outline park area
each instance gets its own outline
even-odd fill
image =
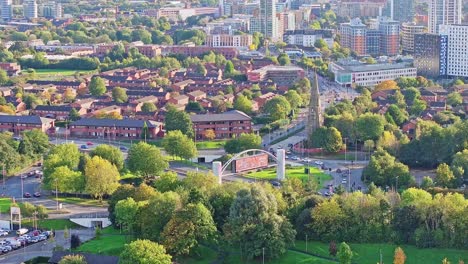
[[[62,69],[35,69],[35,73],[38,79],[46,79],[50,80],[59,79],[63,77],[73,76],[77,73],[81,75],[91,74],[97,72],[95,71],[81,71]],[[28,71],[24,71],[25,74]]]
[[[0,198],[0,213],[9,213],[11,204],[11,199],[9,198]]]
[[[332,179],[332,177],[316,167],[310,166],[311,167],[303,166],[299,166],[297,167],[286,167],[286,178],[297,178],[305,182],[309,180],[309,179],[317,182],[319,186],[324,186],[326,182]],[[254,179],[259,180],[272,180],[276,179],[276,167],[272,167],[274,168],[270,168],[262,170],[251,172],[243,176]],[[305,173],[305,168],[309,168],[309,174]]]

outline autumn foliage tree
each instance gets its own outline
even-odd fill
[[[394,264],[404,264],[406,260],[406,256],[402,248],[398,247],[395,250],[394,258],[393,263]]]
[[[375,86],[374,92],[386,90],[390,90],[399,89],[397,82],[392,80],[386,80]]]

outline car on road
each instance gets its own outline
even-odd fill
[[[24,193],[23,197],[26,198],[31,198],[31,194],[27,192],[25,193]]]
[[[35,197],[41,197],[41,193],[40,192],[36,192],[32,195]]]
[[[299,157],[295,156],[293,156],[292,155],[291,160],[299,160]]]
[[[316,165],[322,165],[325,164],[321,161],[318,161],[318,160],[314,162]]]
[[[35,178],[42,178],[43,174],[43,172],[38,170],[37,169],[35,176]]]
[[[0,231],[0,236],[8,236],[9,233],[5,231]]]
[[[344,178],[341,183],[344,184],[348,183],[347,182],[346,178],[345,180]]]
[[[341,173],[342,171],[342,170],[338,168],[337,170],[336,168],[336,173]]]
[[[126,151],[129,149],[127,147],[121,146],[118,148],[122,151]]]
[[[273,180],[269,182],[273,185],[271,186],[277,187],[281,187],[281,183],[279,181]]]
[[[88,146],[86,145],[81,145],[80,148],[83,149],[88,149]]]
[[[87,144],[86,145],[90,146],[94,145],[94,143],[89,141],[85,143]]]

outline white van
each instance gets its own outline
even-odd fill
[[[29,232],[29,230],[25,228],[22,228],[18,230],[17,229],[16,234],[20,236],[25,234]]]

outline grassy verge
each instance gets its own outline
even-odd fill
[[[55,75],[70,76],[75,75],[76,72],[79,72],[81,74],[88,74],[96,72],[97,71],[81,71],[62,69],[35,69],[36,75],[41,76]]]
[[[88,199],[76,197],[59,197],[58,200],[61,203],[69,204],[73,204],[83,206],[88,206],[107,207],[108,205],[106,201],[99,202],[101,201],[94,199]],[[50,198],[55,201],[56,201],[55,197],[52,196],[48,198]]]
[[[302,253],[293,251],[289,251],[279,258],[274,260],[265,260],[265,263],[272,264],[295,264],[299,263],[316,264],[327,264],[336,263],[336,262],[328,260],[323,259]],[[230,254],[226,259],[224,263],[229,264],[235,264],[240,263],[249,264],[262,263],[262,259],[260,259],[249,261],[242,261],[239,255]]]
[[[119,230],[115,230],[113,227],[109,227],[102,230],[102,236],[98,239],[93,239],[86,242],[81,245],[76,251],[83,252],[87,252],[97,254],[118,256],[122,251],[125,244],[129,242],[126,235],[122,235]]]
[[[179,259],[179,263],[188,264],[210,264],[215,262],[218,256],[218,253],[214,250],[210,248],[201,245],[198,252],[200,256],[198,257],[187,257],[180,260]]]
[[[226,142],[226,140],[217,140],[213,141],[197,141],[196,144],[197,149],[218,149],[223,148]]]
[[[286,168],[286,177],[297,178],[303,180],[301,181],[306,181],[310,178],[312,180],[319,182],[321,186],[324,186],[326,181],[333,179],[331,176],[323,172],[319,169],[315,167],[311,166],[309,167],[310,175],[309,175],[304,172],[305,166],[300,166],[298,167]],[[271,180],[276,179],[276,168],[269,168],[259,171],[257,171],[246,174],[245,177],[250,178],[264,180]]]
[[[37,223],[38,228],[52,230],[63,230],[66,228],[79,228],[80,226],[66,219],[47,219],[43,220],[38,220]],[[28,226],[33,226],[33,224],[32,220],[28,220],[26,221],[22,221],[22,224]]]
[[[457,263],[461,259],[468,262],[468,251],[464,250],[446,249],[433,248],[429,249],[420,249],[414,246],[408,245],[399,246],[403,249],[407,257],[406,263],[417,264],[440,264],[445,257],[452,263]],[[384,263],[393,263],[394,250],[398,246],[389,244],[349,244],[354,253],[353,262],[361,264],[373,264],[378,263],[380,256],[380,250],[381,250]],[[308,242],[308,252],[328,257],[329,255],[329,246],[328,244],[315,241]],[[296,241],[295,245],[296,249],[305,250],[305,241]]]
[[[11,199],[9,198],[0,198],[0,213],[8,213],[10,209],[11,203]]]

